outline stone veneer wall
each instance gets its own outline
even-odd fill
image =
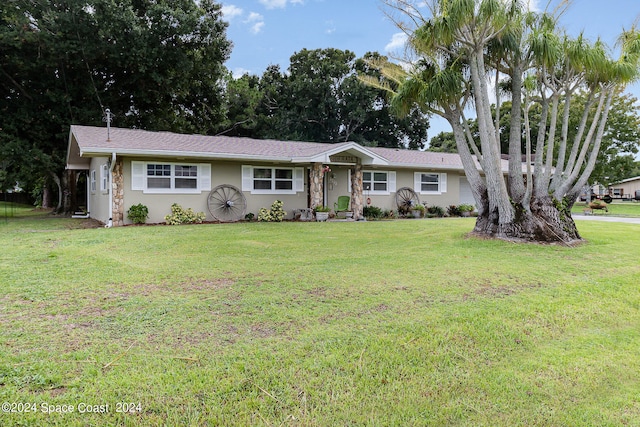
[[[123,161],[121,158],[116,160],[112,173],[112,204],[113,202],[112,211],[112,216],[113,226],[120,226],[124,225],[124,184],[123,165]]]
[[[317,206],[323,206],[323,170],[322,163],[314,163],[310,171],[309,181],[310,199],[311,208],[315,208]]]
[[[364,195],[363,188],[363,179],[362,166],[360,162],[358,162],[351,171],[351,209],[353,212],[353,218],[358,221],[363,215],[364,200],[363,195]]]

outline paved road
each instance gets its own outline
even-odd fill
[[[640,224],[640,218],[622,217],[610,216],[606,215],[591,215],[573,214],[572,216],[574,220],[587,220],[591,221],[614,222],[635,224]]]

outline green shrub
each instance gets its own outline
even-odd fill
[[[271,222],[271,214],[269,209],[263,207],[259,209],[258,214],[258,218],[257,218],[259,222]]]
[[[258,221],[265,222],[282,222],[284,218],[285,214],[283,207],[283,201],[277,200],[272,204],[271,209],[261,208],[258,213]]]
[[[396,211],[392,210],[384,210],[383,213],[383,217],[386,218],[393,219],[397,217]]]
[[[139,204],[131,206],[127,212],[127,217],[135,224],[144,224],[148,216],[148,207],[140,203]]]
[[[447,213],[448,215],[453,217],[462,215],[462,213],[459,207],[455,205],[449,205],[447,209]]]
[[[439,206],[430,206],[426,209],[427,213],[431,216],[438,217],[443,217],[445,214],[444,208],[443,208]]]
[[[202,223],[206,217],[205,212],[201,212],[195,213],[191,208],[185,209],[175,202],[171,207],[172,214],[165,216],[165,221],[170,225],[190,224],[197,223]]]
[[[378,219],[383,217],[383,212],[381,208],[374,206],[365,206],[363,209],[363,214],[365,218],[372,219]]]

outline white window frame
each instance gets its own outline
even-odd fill
[[[304,168],[298,167],[274,166],[264,166],[242,165],[242,191],[246,191],[252,194],[288,195],[295,195],[296,193],[304,191]],[[291,171],[291,175],[292,189],[276,189],[276,181],[290,181],[287,179],[277,178],[276,170],[284,170]],[[263,169],[271,170],[271,178],[255,178],[255,170],[260,170]],[[270,189],[255,189],[255,180],[262,181],[271,181]]]
[[[97,190],[97,174],[95,169],[92,169],[90,173],[90,192],[93,194],[95,194]]]
[[[376,170],[362,170],[363,184],[363,190],[364,194],[371,195],[389,195],[396,192],[396,171]],[[374,190],[373,187],[375,182],[385,182],[387,189],[385,190]],[[386,174],[386,181],[376,181],[373,179],[376,173],[382,173]],[[371,173],[372,181],[366,181],[364,177],[366,173]],[[367,183],[371,184],[371,189],[367,189]]]
[[[107,193],[109,190],[108,186],[109,182],[109,168],[108,164],[102,164],[100,168],[101,173],[100,174],[100,191],[103,193]]]
[[[447,192],[447,173],[425,172],[414,172],[414,191],[419,194],[424,195],[439,195]],[[437,181],[438,189],[435,191],[422,191],[422,175],[434,175],[438,177],[438,183]]]
[[[199,194],[202,192],[211,190],[211,164],[202,164],[183,162],[145,161],[147,162],[131,161],[131,190],[143,191],[146,194]],[[170,173],[167,177],[170,181],[170,188],[149,188],[148,183],[148,177],[154,177],[148,175],[148,165],[170,166]],[[195,167],[197,171],[197,176],[193,177],[196,182],[196,188],[176,188],[175,183],[175,179],[185,179],[182,176],[176,173],[176,167],[185,167]]]

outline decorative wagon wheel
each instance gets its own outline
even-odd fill
[[[418,196],[414,190],[408,187],[403,187],[396,191],[396,202],[398,207],[398,211],[403,214],[406,214],[410,212],[412,208],[420,203]]]
[[[216,187],[210,192],[207,200],[209,212],[217,220],[223,222],[233,222],[244,218],[246,207],[246,200],[244,194],[237,188],[231,185],[224,184]]]

